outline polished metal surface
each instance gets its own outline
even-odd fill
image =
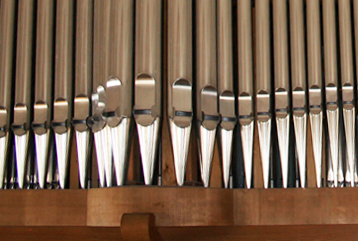
[[[291,77],[292,99],[292,112],[294,124],[294,131],[296,142],[296,149],[298,158],[300,182],[302,188],[306,187],[306,150],[307,128],[307,116],[306,93],[306,81],[305,58],[305,46],[304,23],[304,0],[289,0],[290,24],[290,38],[291,60]]]
[[[230,174],[232,158],[232,155],[234,130],[227,130],[223,128],[219,128],[219,134],[218,132],[219,138],[219,142],[221,150],[221,157],[223,177],[224,186],[225,188],[229,188]],[[245,174],[247,170],[250,170],[250,168],[245,168]],[[248,173],[247,178],[251,177]],[[250,188],[250,185],[248,185],[248,188]]]
[[[110,52],[109,75],[107,79],[106,88],[108,94],[107,112],[114,112],[114,115],[110,115],[107,121],[110,126],[113,127],[117,126],[123,118],[130,118],[132,114],[133,98],[132,94],[133,92],[133,71],[134,49],[134,0],[112,0],[111,4],[110,39],[111,40],[110,47]]]
[[[347,160],[346,165],[349,169],[350,176],[349,178],[350,182],[346,180],[346,184],[347,183],[352,187],[356,186],[355,185],[356,164],[355,151],[355,119],[356,117],[355,108],[348,110],[345,108],[343,108],[343,114],[345,130],[346,140],[347,157],[346,160]]]
[[[232,154],[234,137],[233,132],[234,134],[234,128],[236,122],[236,118],[231,118],[233,119],[227,122],[231,123],[229,125],[234,127],[229,128],[223,128],[223,126],[225,126],[225,122],[223,125],[223,120],[221,123],[222,126],[218,128],[219,141],[218,141],[220,148],[219,146],[220,153],[221,151],[222,172],[224,184],[224,188],[229,188],[230,169],[231,171]],[[236,99],[232,96],[233,101],[234,103]],[[244,169],[248,172],[252,169]],[[249,178],[250,176],[248,173],[247,177]],[[247,165],[251,165],[246,163],[245,163]],[[232,104],[235,106],[233,102]]]
[[[105,108],[106,98],[105,88],[100,85],[92,95],[92,115],[91,120],[92,124],[92,131],[94,134],[94,139],[96,152],[97,162],[97,166],[99,178],[99,183],[100,187],[106,187],[105,180],[105,160],[111,158],[111,146],[105,145],[108,140],[104,138],[110,138],[110,136],[106,135],[107,129],[106,121],[103,117],[102,114]]]
[[[270,1],[266,0],[263,0],[256,2],[255,13],[256,18],[255,23],[255,32],[256,36],[255,41],[256,50],[255,54],[256,74],[255,90],[256,100],[256,110],[260,150],[260,154],[262,166],[262,172],[264,184],[264,188],[268,188],[269,183],[270,161],[271,133],[271,120],[272,116],[270,104],[271,106],[271,75],[270,70],[271,66],[270,59],[271,58],[270,51]]]
[[[16,1],[2,1],[0,4],[0,34],[3,38],[0,38],[0,87],[1,91],[0,100],[0,138],[5,137],[9,130],[10,126],[10,120],[11,100],[13,96],[11,89],[13,85],[13,78],[14,64],[13,66],[14,58],[13,54],[15,43],[14,45],[15,33],[15,21]],[[3,174],[4,170],[0,168],[0,172]]]
[[[28,156],[28,149],[29,133],[27,132],[26,134],[20,135],[15,135],[15,143],[16,163],[16,169],[17,173],[18,187],[22,190],[25,186],[25,178]]]
[[[345,181],[352,187],[355,187],[355,179],[354,175],[357,173],[356,162],[355,140],[356,136],[355,119],[356,119],[355,110],[354,85],[353,54],[351,12],[351,2],[346,0],[338,0],[339,32],[340,54],[340,66],[343,109],[343,120],[344,124],[346,141],[347,161],[346,167],[348,165],[350,174],[349,182]]]
[[[273,30],[274,38],[273,36],[274,48],[274,75],[275,97],[275,110],[276,116],[277,134],[281,166],[283,187],[287,189],[288,183],[288,177],[289,155],[288,151],[290,134],[289,132],[290,128],[289,125],[290,121],[289,98],[289,80],[288,42],[287,9],[287,2],[284,0],[273,0]]]
[[[45,182],[47,171],[49,147],[51,131],[52,106],[53,68],[53,56],[54,38],[53,40],[55,21],[54,22],[55,4],[53,1],[39,0],[37,4],[37,21],[36,44],[36,59],[35,82],[34,118],[32,125],[35,137],[36,161],[36,166],[39,185],[40,188],[45,188]]]
[[[316,185],[318,188],[322,187],[322,143],[323,137],[322,139],[323,126],[322,124],[323,120],[323,114],[321,110],[318,114],[309,113],[311,126],[312,140],[313,150],[315,169]]]
[[[159,128],[161,120],[161,105],[162,71],[161,65],[162,21],[162,12],[163,4],[161,0],[136,0],[135,37],[135,58],[134,91],[135,95],[134,100],[133,114],[136,122],[141,156],[145,185],[152,185],[155,162],[157,157],[159,138]]]
[[[106,164],[107,164],[112,160],[111,149],[112,148],[110,144],[108,141],[110,137],[110,134],[108,126],[105,126],[104,128],[98,131],[94,132],[95,148],[96,150],[97,164],[99,179],[99,186],[102,187],[106,187],[106,173],[105,168],[106,170]],[[107,165],[107,171],[108,169],[108,165]]]
[[[159,127],[160,121],[157,117],[153,122],[153,123],[147,126],[143,126],[139,124],[137,124],[138,137],[141,156],[142,165],[145,185],[151,185],[153,180],[154,170],[156,164],[155,161],[157,157],[157,150],[159,133]]]
[[[128,147],[129,145],[128,140],[130,139],[129,135],[131,127],[131,118],[123,118],[120,123],[117,127],[110,128],[112,145],[113,159],[115,173],[116,181],[117,186],[121,186],[125,184],[128,164],[129,149]]]
[[[338,183],[339,148],[341,144],[338,139],[341,135],[339,129],[339,114],[340,110],[338,103],[338,80],[337,57],[337,47],[335,13],[335,0],[323,0],[322,3],[323,27],[323,34],[324,52],[325,56],[324,61],[325,76],[326,96],[327,122],[328,126],[329,144],[331,162],[332,166],[328,166],[328,168],[332,168],[334,186],[337,187]]]
[[[89,156],[88,149],[90,137],[90,131],[88,130],[86,131],[81,131],[83,132],[77,131],[75,133],[76,137],[77,149],[78,166],[79,172],[79,177],[80,187],[82,188],[86,188],[87,186],[87,182],[88,162],[88,154]]]
[[[210,130],[207,129],[203,126],[198,123],[199,135],[199,159],[200,163],[201,177],[203,184],[204,187],[209,187],[210,183],[210,175],[212,166],[213,150],[215,141],[216,133],[216,129]]]
[[[238,39],[238,74],[239,72],[238,81],[238,110],[240,129],[244,163],[245,169],[246,187],[251,188],[252,178],[253,154],[254,124],[254,102],[253,81],[254,83],[253,74],[252,27],[251,1],[249,0],[238,1],[237,11]]]
[[[26,170],[29,150],[28,151],[29,144],[30,128],[32,108],[31,107],[32,78],[33,72],[32,66],[33,58],[32,60],[33,52],[33,31],[35,12],[35,1],[31,0],[20,1],[18,8],[18,18],[16,60],[15,88],[14,109],[14,118],[12,128],[15,135],[15,151],[17,172],[18,184],[21,189],[25,187]]]
[[[169,0],[60,0],[5,0],[0,2],[0,189],[53,189],[106,187],[143,184],[150,185],[202,185],[206,187],[242,188],[311,187],[358,187],[358,171],[356,147],[356,60],[358,41],[358,3],[350,0],[214,0]],[[72,137],[76,137],[76,145],[71,144]],[[162,129],[162,121],[168,122]],[[197,137],[198,143],[190,142]]]
[[[192,124],[187,127],[178,127],[171,118],[169,121],[170,129],[171,133],[174,161],[176,178],[178,186],[182,186],[184,183],[186,166],[188,154],[191,129]]]
[[[69,128],[68,131],[60,134],[59,133],[55,133],[56,150],[57,156],[57,163],[59,179],[59,185],[61,189],[65,189],[65,188],[67,184],[66,182],[68,170],[69,160],[69,154],[70,156],[69,149],[69,144],[71,140],[71,132]]]
[[[2,171],[0,173],[0,188],[2,189],[4,188],[4,184],[6,175],[5,171],[6,172],[7,151],[8,147],[7,148],[8,142],[8,135],[5,136],[0,138],[0,166]]]
[[[50,130],[47,131],[49,132],[40,135],[36,134],[34,135],[35,137],[35,144],[37,163],[36,161],[36,166],[38,178],[38,183],[40,188],[43,189],[46,187],[46,182],[45,182],[48,169],[48,153],[50,138]]]
[[[110,128],[112,152],[117,186],[124,185],[125,181],[128,163],[130,143],[130,137],[132,108],[133,60],[134,51],[133,47],[134,31],[134,1],[130,0],[112,0],[111,5],[111,26],[110,63],[109,76],[111,76],[106,83],[107,101],[106,107],[107,123]]]
[[[74,113],[72,123],[75,131],[77,148],[77,157],[78,161],[80,188],[87,188],[87,180],[88,166],[90,154],[90,141],[91,137],[87,120],[90,115],[90,99],[92,87],[92,67],[93,30],[93,0],[82,0],[77,1],[76,12],[76,31],[75,35],[76,39],[75,48],[76,48],[75,63],[75,78],[74,101]]]
[[[112,159],[111,134],[107,123],[107,119],[104,114],[107,107],[106,83],[110,78],[109,74],[110,58],[110,38],[111,0],[94,0],[94,12],[93,47],[93,84],[92,82],[93,92],[91,97],[92,105],[92,116],[90,119],[90,124],[94,137],[95,146],[97,161],[97,165],[99,180],[99,187],[105,187],[112,184]],[[109,184],[105,182],[109,180]]]
[[[189,147],[190,135],[192,125],[193,113],[192,93],[193,89],[192,81],[193,77],[193,59],[192,34],[193,12],[192,14],[193,2],[190,0],[174,0],[168,2],[168,88],[168,96],[167,101],[169,122],[175,169],[177,183],[180,187],[184,184],[185,172]]]
[[[322,143],[323,139],[323,114],[322,91],[323,93],[322,84],[321,36],[320,5],[319,0],[306,1],[307,44],[307,62],[309,97],[309,111],[311,131],[315,169],[316,179],[316,186],[321,187],[325,185],[322,181],[322,153],[323,147]]]
[[[9,148],[12,144],[9,144],[10,126],[11,100],[13,95],[11,90],[13,85],[13,78],[12,74],[14,70],[14,59],[13,52],[15,44],[14,45],[15,31],[15,19],[16,5],[15,1],[2,1],[0,4],[0,36],[2,36],[0,39],[0,88],[1,92],[0,97],[0,189],[4,188],[7,167],[6,166],[7,159],[9,152]]]
[[[328,164],[328,168],[332,170],[333,179],[334,185],[336,188],[338,185],[338,176],[339,148],[339,138],[338,140],[339,134],[339,122],[338,124],[339,116],[338,109],[333,109],[335,110],[327,110],[327,118],[328,128],[330,153],[331,165]]]
[[[104,158],[103,159],[105,176],[106,184],[107,187],[111,187],[113,184],[113,162],[112,149],[113,147],[111,141],[111,129],[107,124],[102,131],[101,136],[102,138],[98,141],[101,141],[101,147],[104,151],[103,150]]]
[[[253,140],[254,126],[254,122],[252,121],[251,120],[250,124],[241,125],[240,130],[242,143],[244,162],[245,176],[245,180],[246,186],[249,190],[251,188],[252,178],[252,174],[253,170],[252,169],[253,165],[252,161],[253,155]]]
[[[307,119],[307,115],[305,114],[302,116],[298,116],[294,115],[293,117],[295,134],[296,138],[296,148],[297,152],[299,169],[300,185],[303,188],[307,187],[306,186],[306,145]]]
[[[198,0],[195,5],[196,9],[196,84],[196,93],[197,127],[199,146],[199,158],[201,171],[201,175],[204,187],[208,187],[210,182],[210,176],[215,138],[217,125],[219,124],[220,116],[218,112],[217,72],[217,63],[216,20],[215,16],[217,10],[216,1],[212,1],[208,2],[204,0]]]
[[[113,178],[112,177],[113,169],[112,152],[111,133],[110,129],[108,125],[107,124],[104,128],[94,133],[95,144],[96,148],[97,160],[99,176],[100,186],[103,187],[108,187],[112,186],[112,182]]]
[[[56,1],[56,34],[57,32],[55,43],[55,71],[54,94],[53,114],[52,127],[55,133],[55,139],[60,188],[64,189],[66,186],[70,148],[72,129],[71,125],[72,115],[73,95],[72,97],[73,85],[73,41],[74,7],[74,2],[70,0]]]
[[[286,188],[288,187],[288,171],[289,165],[288,161],[289,155],[289,124],[290,122],[289,115],[285,116],[287,117],[276,117],[276,121],[278,136],[278,140],[279,152],[281,161],[282,179],[283,187]]]
[[[218,90],[218,97],[219,111],[221,118],[220,128],[218,130],[220,138],[219,145],[219,149],[221,153],[224,185],[226,188],[228,187],[229,177],[232,159],[233,139],[233,134],[236,123],[235,103],[236,101],[234,92],[233,69],[233,57],[232,14],[232,0],[223,0],[221,1],[217,1],[217,40]]]

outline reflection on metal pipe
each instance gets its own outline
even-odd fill
[[[57,158],[57,162],[59,178],[59,185],[61,189],[65,188],[67,184],[66,181],[68,172],[71,137],[72,133],[71,128],[72,112],[73,96],[72,98],[73,75],[72,66],[73,68],[73,30],[74,2],[70,0],[63,0],[61,1],[57,1],[56,8],[56,28],[55,61],[55,74],[53,116],[52,125],[55,135],[55,139]]]
[[[290,36],[291,48],[291,76],[292,80],[291,84],[292,90],[292,102],[294,126],[296,142],[296,147],[298,159],[298,163],[300,180],[300,184],[302,188],[306,187],[306,147],[307,125],[307,116],[306,93],[306,86],[305,57],[304,34],[304,17],[303,0],[290,0],[289,4],[290,8],[290,30],[291,38]]]
[[[309,100],[309,111],[313,150],[315,167],[316,187],[322,187],[322,147],[323,125],[323,118],[322,87],[321,83],[322,81],[321,51],[320,8],[320,0],[311,0],[306,2],[306,11],[307,33],[307,56]]]
[[[15,15],[16,1],[0,1],[0,34],[2,37],[0,40],[0,189],[5,188],[5,182],[7,167],[7,161],[9,154],[9,147],[12,145],[9,143],[10,127],[10,113],[12,112],[11,108],[12,90],[12,75],[14,67],[13,63],[14,57],[13,53],[14,48],[15,26]]]
[[[235,100],[233,80],[233,53],[232,30],[232,0],[222,0],[217,2],[217,55],[218,77],[219,111],[221,117],[221,121],[219,129],[219,142],[221,154],[224,185],[227,189],[229,185],[229,176],[232,158],[233,140],[233,134],[236,123],[235,104]],[[247,176],[249,179],[250,175]]]
[[[54,17],[55,5],[54,1],[49,1],[39,0],[37,4],[37,15],[36,56],[35,87],[34,116],[34,120],[32,123],[32,128],[34,132],[35,138],[36,162],[39,187],[42,189],[45,188],[50,142],[51,130],[52,104],[53,66],[52,62],[53,56],[53,49],[54,43],[53,39],[54,33]]]
[[[112,0],[111,7],[111,38],[110,65],[109,78],[106,84],[107,98],[106,110],[107,122],[111,132],[112,152],[115,172],[116,182],[118,186],[124,185],[126,177],[128,163],[130,142],[130,136],[132,109],[133,60],[134,48],[133,50],[134,28],[134,1],[130,0]]]
[[[289,92],[288,51],[288,43],[287,12],[286,0],[273,0],[273,16],[274,50],[274,62],[275,60],[274,69],[275,77],[274,81],[275,91],[275,105],[276,119],[278,143],[281,163],[281,167],[283,187],[287,189],[288,183],[289,142],[289,132],[290,128],[289,126],[290,120],[289,99],[288,90]]]
[[[215,143],[216,129],[220,119],[218,111],[217,75],[217,67],[216,63],[217,59],[216,44],[216,18],[214,17],[216,13],[216,1],[197,0],[196,4],[196,77],[197,83],[196,87],[197,115],[197,121],[199,149],[199,157],[201,172],[201,176],[204,187],[208,187],[210,182],[210,177],[212,162],[214,143]]]
[[[339,117],[338,94],[337,54],[336,37],[335,8],[335,0],[323,0],[322,4],[323,6],[323,37],[325,58],[324,59],[326,97],[326,105],[328,129],[329,141],[329,148],[331,161],[331,165],[327,166],[332,171],[334,187],[338,187],[338,178],[339,148],[340,143],[339,140]]]
[[[93,0],[84,0],[80,1],[77,1],[76,12],[76,39],[75,74],[74,107],[74,114],[72,122],[75,132],[77,148],[77,154],[80,188],[87,188],[87,176],[89,159],[91,150],[89,148],[91,136],[90,130],[87,124],[87,120],[90,115],[90,100],[92,81],[92,49],[93,41],[92,43],[93,19]]]
[[[12,129],[15,135],[15,150],[18,184],[19,188],[24,189],[29,145],[31,114],[32,110],[31,106],[32,76],[33,38],[33,32],[35,1],[31,0],[19,2],[18,17],[17,49],[16,60],[16,71],[14,117],[14,121],[12,125]]]
[[[106,118],[104,115],[106,108],[107,101],[106,88],[106,83],[109,78],[108,72],[109,74],[110,28],[110,22],[111,0],[94,0],[94,15],[93,62],[93,92],[91,97],[92,105],[92,116],[90,119],[90,124],[94,137],[97,160],[98,173],[99,177],[99,183],[100,187],[111,186],[112,184],[112,159],[111,134],[108,127]]]
[[[272,117],[271,108],[271,91],[270,84],[271,86],[270,59],[270,1],[268,0],[256,1],[256,14],[255,12],[256,20],[255,32],[256,50],[256,87],[255,91],[256,95],[256,108],[258,129],[261,159],[262,165],[264,188],[268,188],[269,183],[270,161],[271,133],[271,121]]]
[[[237,12],[238,20],[238,71],[239,75],[238,82],[238,108],[240,129],[244,163],[246,184],[246,188],[251,188],[252,178],[253,155],[254,123],[253,84],[254,78],[253,80],[252,51],[252,47],[251,6],[251,1],[249,0],[238,1],[238,14]]]
[[[168,115],[171,138],[175,168],[176,179],[179,186],[184,184],[186,166],[189,148],[189,143],[192,124],[193,113],[192,104],[192,80],[193,76],[192,64],[193,60],[192,47],[192,0],[173,0],[168,2],[168,90]]]
[[[352,3],[348,0],[340,0],[338,3],[339,15],[340,57],[342,97],[343,105],[343,119],[346,139],[347,159],[346,166],[348,166],[350,177],[346,178],[346,184],[354,188],[356,170],[355,139],[355,120],[356,116],[355,111],[354,86],[353,54],[352,37],[351,12],[350,7]]]
[[[162,84],[161,67],[161,61],[162,11],[162,0],[138,0],[136,3],[136,21],[135,34],[136,38],[135,45],[135,83],[134,81],[135,92],[133,113],[137,126],[138,135],[145,185],[152,185],[155,162],[157,157],[159,138],[159,128],[161,120],[161,88]]]

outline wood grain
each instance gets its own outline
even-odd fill
[[[164,227],[158,228],[159,232],[164,240],[173,241],[215,241],[219,240],[232,241],[259,241],[266,240],[275,241],[292,240],[309,241],[313,240],[320,241],[355,240],[358,226],[354,225],[286,225],[284,226],[246,226],[224,227]],[[49,240],[54,241],[77,241],[81,240],[88,241],[98,241],[102,240],[111,241],[121,241],[121,228],[115,227],[41,227],[28,226],[30,227],[0,227],[0,239],[4,241],[21,241],[25,239],[28,241]]]
[[[27,227],[0,227],[0,239],[3,241],[24,241],[22,240],[31,241],[45,240],[58,241],[64,241],[62,240],[71,241],[99,241],[103,240],[110,241],[117,241],[122,240],[120,233],[120,228],[103,228],[81,227],[42,227],[31,226]]]
[[[316,189],[318,188],[308,188],[304,189],[274,189],[266,190],[262,189],[242,190],[234,190],[234,197],[235,225],[303,225],[336,224],[358,224],[358,194],[355,189],[345,188],[334,189],[326,188]]]
[[[212,168],[210,178],[210,187],[219,188],[223,187],[222,182],[222,172],[221,159],[219,151],[218,134],[215,142],[212,164]]]
[[[219,226],[231,226],[254,225],[260,226],[271,225],[303,225],[358,224],[358,188],[341,188],[333,189],[329,188],[283,189],[232,189],[189,187],[128,186],[126,187],[107,188],[84,190],[3,190],[3,194],[0,200],[0,226],[67,226],[120,227],[123,213],[153,213],[156,217],[158,227]]]
[[[87,190],[2,190],[3,195],[0,201],[0,226],[84,226],[86,223],[86,214],[87,194]]]
[[[354,240],[355,240],[358,226],[356,225],[285,225],[283,226],[246,226],[224,227],[209,227],[163,228],[158,228],[164,240],[177,241],[185,240],[186,241],[215,241],[219,240],[232,241],[260,241],[264,240],[275,241],[283,241],[290,240],[309,241],[313,240],[318,241]]]
[[[312,157],[306,159],[307,167],[307,187],[312,188],[316,187],[317,186],[315,166],[315,161],[313,157],[313,149],[312,136],[311,127],[311,123],[308,119],[307,124],[307,136],[306,141],[307,139],[307,146],[306,144],[307,150],[307,156]]]
[[[253,160],[253,174],[254,184],[254,188],[264,188],[263,172],[261,158],[261,154],[259,146],[259,141],[258,128],[256,123],[255,122],[254,137],[254,141]]]
[[[164,240],[173,241],[215,241],[219,240],[232,241],[259,241],[266,240],[275,241],[292,240],[309,241],[313,240],[320,241],[356,240],[357,225],[285,225],[283,226],[246,226],[224,227],[160,227],[158,230]],[[4,241],[21,241],[25,239],[28,241],[49,240],[54,241],[77,241],[81,240],[88,241],[98,241],[102,240],[111,241],[119,241],[123,240],[121,236],[121,228],[115,227],[43,227],[28,226],[30,227],[0,227],[0,239]]]
[[[168,96],[168,43],[167,45],[168,38],[168,34],[167,27],[168,29],[167,16],[167,8],[168,2],[163,0],[163,7],[164,11],[163,16],[163,47],[162,51],[163,55],[163,61],[162,59],[163,65],[163,77],[162,81],[163,81],[162,91],[163,103],[162,102],[163,108],[163,118],[161,135],[162,145],[162,185],[167,186],[176,186],[176,180],[174,162],[171,140],[170,139],[170,135],[168,123],[168,104],[167,100]]]
[[[233,194],[232,190],[196,187],[145,187],[134,186],[130,187],[95,189],[88,190],[88,199],[87,226],[105,226],[107,227],[120,226],[121,220],[123,213],[153,213],[156,217],[156,222],[158,226],[224,226],[233,224]]]
[[[121,224],[121,234],[123,241],[161,241],[163,240],[157,229],[155,225],[155,216],[150,213],[144,213],[142,214],[123,214]]]

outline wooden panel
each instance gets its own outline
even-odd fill
[[[358,195],[357,188],[341,188],[333,189],[329,188],[283,189],[225,189],[194,187],[164,187],[128,186],[126,187],[107,188],[84,190],[3,190],[3,194],[0,200],[0,226],[93,226],[120,227],[123,213],[153,213],[156,217],[156,226],[161,227],[222,226],[232,226],[301,225],[358,224]]]
[[[88,201],[87,226],[120,226],[122,213],[153,213],[156,217],[156,222],[157,226],[222,226],[233,224],[233,202],[232,190],[208,188],[194,187],[169,188],[165,187],[130,187],[95,189],[88,190]]]
[[[234,197],[235,225],[293,225],[316,224],[358,224],[358,194],[355,189],[349,188],[343,188],[335,189],[323,188],[319,189],[315,188],[308,188],[306,189],[274,189],[266,190],[262,189],[244,190],[234,190]]]
[[[99,241],[103,240],[110,241],[121,241],[120,228],[102,228],[80,227],[37,227],[31,226],[29,227],[0,227],[0,239],[3,241],[24,241],[22,240],[31,241],[47,240],[56,241],[64,241],[62,240],[71,241]]]
[[[82,226],[86,224],[86,214],[87,190],[2,190],[2,197],[0,200],[0,226],[64,226]]]
[[[159,232],[164,240],[173,241],[180,241],[184,240],[189,241],[215,241],[219,240],[232,241],[257,241],[268,240],[272,241],[281,240],[292,240],[309,241],[313,240],[320,241],[351,240],[355,240],[358,227],[357,225],[302,225],[290,226],[248,226],[226,227],[185,227],[158,228]],[[31,241],[45,240],[58,241],[66,240],[67,241],[80,241],[78,240],[95,241],[105,240],[112,241],[121,241],[120,228],[66,227],[29,227],[0,227],[0,238],[4,241],[20,241],[24,240]]]
[[[354,240],[357,240],[357,233],[358,225],[310,225],[290,226],[248,226],[226,227],[208,227],[174,228],[159,228],[159,231],[164,240],[177,241],[185,240],[186,241],[215,241],[219,240],[232,241],[259,241],[266,240],[275,241],[290,240],[309,241],[313,240],[318,241]]]

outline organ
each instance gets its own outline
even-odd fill
[[[194,190],[213,193],[214,188],[227,189],[218,192],[239,193],[242,200],[252,201],[249,193],[279,192],[278,196],[285,201],[285,192],[300,198],[311,198],[297,189],[309,190],[310,195],[345,192],[354,196],[349,188],[357,186],[356,129],[356,59],[358,19],[358,2],[348,0],[167,0],[0,0],[0,188],[22,194],[34,191],[18,189],[87,189],[85,193],[125,192],[131,188],[144,194],[160,192],[154,186],[168,186],[168,195],[186,195],[196,201],[200,196],[192,197]],[[210,226],[205,220],[197,225],[189,222],[176,225]],[[67,190],[56,190],[59,200]],[[205,202],[215,204],[216,196]],[[149,207],[143,211],[157,213]],[[223,221],[219,226],[231,226]],[[267,226],[271,221],[259,223]],[[238,221],[241,225],[252,224]],[[103,198],[112,196],[104,193]]]

